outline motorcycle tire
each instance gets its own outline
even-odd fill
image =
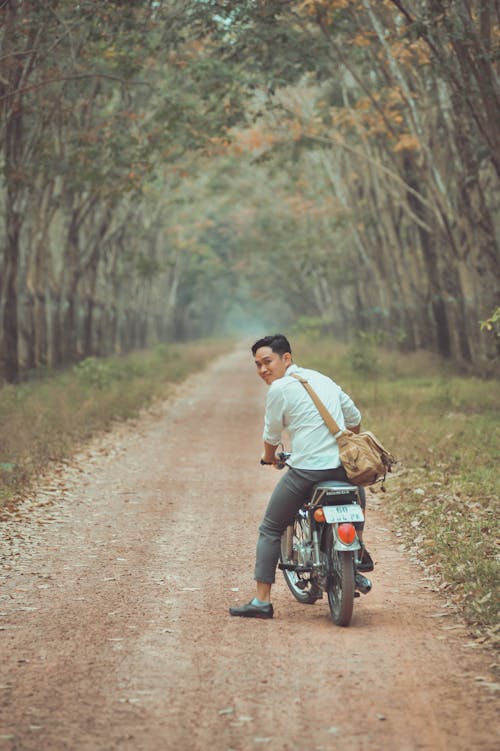
[[[326,589],[331,617],[335,624],[345,627],[350,624],[353,612],[355,587],[354,553],[350,551],[342,551],[334,549],[334,537],[332,528],[329,524],[325,531],[324,547],[329,563],[329,570]]]
[[[291,570],[283,570],[283,574],[286,582],[292,594],[297,601],[303,604],[312,604],[321,597],[322,592],[318,585],[310,578],[310,573],[298,572]],[[297,516],[292,525],[284,530],[281,540],[281,550],[280,559],[281,563],[285,564],[289,563],[288,554],[287,532],[290,530],[292,537],[292,545],[300,546],[305,538],[308,539],[308,535],[305,532],[303,525],[308,523],[303,519]]]

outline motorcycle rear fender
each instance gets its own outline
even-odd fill
[[[361,547],[358,537],[356,536],[354,540],[351,544],[345,544],[339,539],[337,534],[336,525],[332,525],[333,529],[334,545],[334,549],[341,551],[352,551],[360,549]]]
[[[336,539],[334,545],[334,549],[341,551],[352,551],[357,550],[361,548],[359,541],[355,541],[349,545],[344,544],[340,540]]]

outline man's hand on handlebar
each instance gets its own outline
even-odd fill
[[[280,451],[275,454],[273,461],[267,461],[264,456],[261,458],[260,463],[262,465],[271,465],[275,468],[280,470],[283,469],[286,464],[287,459],[289,458],[291,454],[290,452]]]

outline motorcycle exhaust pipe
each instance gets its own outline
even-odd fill
[[[372,588],[372,584],[371,580],[359,573],[355,573],[355,589],[363,594],[368,594]]]

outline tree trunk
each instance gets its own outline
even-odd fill
[[[16,210],[16,196],[15,191],[10,186],[7,191],[6,212],[6,244],[4,254],[3,301],[2,310],[3,318],[2,322],[3,336],[3,372],[5,380],[10,383],[17,383],[19,379],[18,336],[18,294],[17,285],[19,250],[19,239],[21,223],[20,217]]]

